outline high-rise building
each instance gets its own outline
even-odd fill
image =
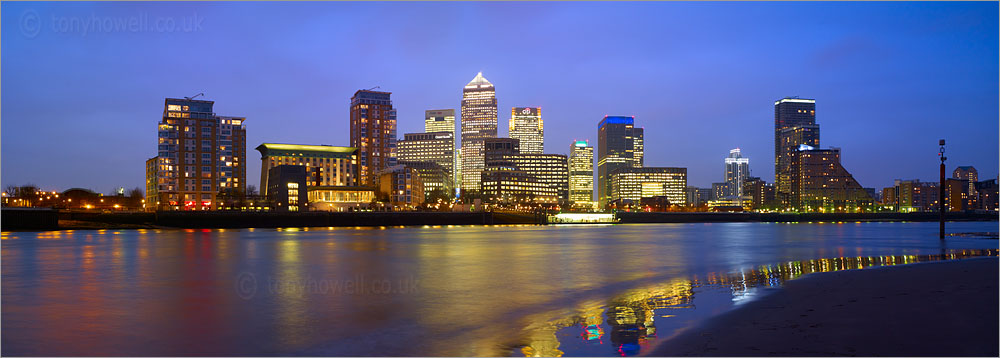
[[[612,171],[622,168],[641,168],[643,164],[643,132],[641,128],[634,128],[634,116],[605,116],[598,124],[598,178],[597,183],[598,201],[601,208],[606,207],[609,201],[608,197],[610,181],[609,175]]]
[[[497,138],[498,115],[497,110],[497,103],[494,86],[480,72],[464,87],[461,108],[462,173],[461,191],[480,191],[481,174],[484,168],[483,144],[486,138]]]
[[[797,149],[799,145],[803,144],[815,147],[819,147],[818,125],[815,129],[815,138],[810,138],[808,130],[802,130],[798,133],[783,133],[784,130],[794,127],[804,127],[816,125],[815,116],[815,99],[802,99],[795,97],[787,97],[774,102],[775,118],[775,124],[774,128],[775,134],[774,142],[775,148],[775,182],[779,192],[786,190],[788,178],[782,179],[780,174],[788,168],[791,152]],[[793,140],[786,138],[799,138]]]
[[[430,178],[422,178],[425,192],[430,193],[436,190],[442,190],[446,191],[445,195],[449,197],[453,195],[454,182],[453,178],[454,168],[454,132],[431,132],[429,133],[410,133],[404,134],[404,139],[398,142],[398,162],[406,161],[412,167],[420,166],[421,175],[432,174],[434,167],[412,164],[418,162],[426,162],[433,163],[444,172],[444,176],[438,180],[427,180]]]
[[[743,190],[743,184],[749,176],[749,159],[742,157],[740,148],[730,149],[730,154],[725,160],[725,167],[724,180],[727,184],[727,196],[736,197],[741,197],[744,195]]]
[[[539,107],[513,107],[509,124],[509,132],[510,138],[520,139],[520,153],[531,154],[542,154],[544,150],[543,120],[542,120]]]
[[[385,92],[366,90],[358,90],[351,99],[350,118],[350,146],[358,148],[358,171],[359,185],[374,187],[377,183],[377,175],[382,169],[396,165],[396,111],[393,107],[391,99],[391,92]]]
[[[825,211],[852,212],[866,210],[870,210],[875,201],[868,193],[841,164],[839,149],[815,149],[807,146],[803,146],[798,150],[791,152],[789,165],[790,179],[789,205],[793,208],[802,211]]]
[[[455,132],[455,109],[441,109],[439,110],[425,110],[425,132],[448,132],[454,134]]]
[[[962,194],[963,202],[964,200],[963,207],[966,208],[971,209],[979,207],[978,201],[979,195],[976,188],[976,184],[978,181],[978,171],[972,166],[958,166],[953,172],[952,177],[966,182],[966,185],[963,190]]]
[[[569,200],[572,202],[590,206],[594,200],[593,195],[594,178],[593,174],[593,152],[594,148],[586,141],[574,141],[570,147],[569,162]]]
[[[537,178],[539,182],[555,189],[559,204],[564,205],[568,204],[569,198],[569,186],[568,163],[566,155],[556,154],[539,154],[521,153],[504,157],[509,159],[513,164],[516,169],[523,171],[530,176]]]
[[[218,116],[213,112],[214,101],[186,99],[166,98],[162,118],[158,126],[158,155],[146,161],[147,173],[147,191],[152,187],[153,191],[147,193],[147,209],[164,210],[213,210],[218,208],[217,196],[220,192],[243,193],[246,189],[246,137],[245,118]]]
[[[744,210],[752,210],[773,209],[775,206],[775,189],[773,185],[768,183],[757,177],[749,177],[744,181],[742,194]]]
[[[260,189],[262,195],[270,196],[269,174],[271,169],[283,165],[296,165],[305,167],[307,177],[305,185],[309,187],[326,186],[353,186],[358,185],[357,164],[357,148],[325,145],[311,145],[264,143],[255,148],[261,153],[261,174]],[[307,188],[302,188],[304,193]]]
[[[670,167],[647,167],[639,168],[623,167],[610,172],[608,202],[614,202],[619,206],[633,204],[638,204],[642,198],[665,197],[671,205],[686,205],[687,199],[686,191],[687,185],[687,169]]]

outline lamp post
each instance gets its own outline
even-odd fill
[[[940,166],[939,201],[939,239],[944,241],[945,235],[945,192],[946,194],[945,185],[945,162],[947,158],[944,156],[945,150],[945,139],[939,139],[939,155],[941,163]]]

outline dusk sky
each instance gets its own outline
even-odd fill
[[[219,115],[247,116],[248,183],[258,185],[261,158],[253,148],[264,142],[349,145],[349,101],[355,90],[376,87],[390,92],[398,113],[398,134],[423,131],[424,109],[460,108],[462,87],[480,71],[497,87],[500,136],[506,136],[511,106],[540,106],[545,121],[545,152],[566,154],[573,139],[597,141],[597,124],[604,115],[634,115],[646,136],[646,166],[688,167],[689,185],[703,187],[722,181],[727,151],[739,147],[750,160],[751,174],[773,182],[773,101],[790,95],[816,99],[822,147],[842,147],[844,165],[864,187],[889,187],[894,179],[938,180],[937,139],[947,138],[948,174],[958,165],[975,165],[982,180],[998,177],[998,3],[827,3],[521,3],[67,3],[3,2],[2,7],[2,185],[33,183],[48,191],[82,187],[105,193],[117,187],[144,187],[144,160],[156,155],[156,130],[166,97],[180,98],[203,92]],[[140,28],[115,28],[114,22],[138,20]]]

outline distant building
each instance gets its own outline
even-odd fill
[[[369,186],[377,186],[377,176],[381,169],[396,165],[396,113],[391,100],[391,92],[385,92],[366,90],[358,90],[351,99],[350,114],[350,145],[358,149],[358,176],[360,185]]]
[[[379,188],[379,195],[381,199],[393,205],[402,209],[412,209],[424,203],[425,199],[423,185],[419,174],[415,169],[406,167],[402,165],[396,165],[385,169],[380,173]]]
[[[436,190],[443,190],[449,198],[453,196],[454,188],[454,132],[431,132],[429,133],[410,133],[404,134],[404,139],[398,142],[398,163],[407,162],[412,167],[418,162],[434,163],[439,170],[443,170],[443,176],[437,179],[431,180],[425,175],[424,180],[425,191],[429,193]],[[419,166],[425,171],[435,169],[428,166]],[[430,174],[430,172],[424,172],[424,174]]]
[[[442,109],[440,110],[425,110],[425,127],[424,131],[428,133],[437,132],[447,132],[452,133],[454,138],[455,128],[455,109]]]
[[[260,190],[262,195],[269,196],[269,186],[268,181],[270,169],[282,165],[296,165],[305,167],[307,177],[306,186],[353,186],[358,185],[357,164],[357,148],[336,146],[268,143],[263,143],[255,149],[261,153],[261,173]]]
[[[868,193],[840,163],[840,151],[836,149],[824,149],[802,148],[791,153],[788,171],[791,173],[789,200],[790,207],[802,211],[834,211],[841,212],[870,210],[875,201]]]
[[[609,202],[615,201],[622,204],[633,203],[639,203],[640,199],[661,196],[666,197],[672,205],[686,205],[687,168],[659,167],[629,168],[625,167],[611,172],[608,198]]]
[[[610,173],[621,168],[639,168],[643,167],[644,146],[642,128],[634,128],[634,116],[606,116],[598,123],[598,178],[597,182],[598,200],[600,208],[607,207],[609,201],[610,185]]]
[[[730,150],[729,156],[724,160],[725,164],[724,182],[727,184],[725,196],[732,197],[741,197],[743,192],[742,188],[743,183],[749,175],[749,159],[742,156],[739,148]]]
[[[508,157],[517,169],[525,172],[530,176],[537,178],[539,182],[555,189],[557,194],[558,201],[560,205],[567,205],[569,201],[569,176],[567,155],[557,154],[536,154],[522,153],[509,156]]]
[[[979,195],[978,201],[979,205],[978,208],[980,209],[994,211],[998,210],[998,186],[997,179],[991,179],[976,183],[976,190]]]
[[[528,154],[542,154],[544,150],[544,138],[543,121],[538,107],[513,107],[509,123],[509,137],[520,140],[521,153]]]
[[[791,152],[797,150],[798,146],[803,144],[814,147],[819,147],[819,128],[815,120],[815,99],[802,99],[795,97],[787,97],[774,102],[775,116],[774,137],[775,153],[775,185],[780,195],[787,198],[790,188],[788,183],[791,179],[786,171],[789,170]]]
[[[519,201],[541,203],[556,203],[565,204],[568,200],[569,192],[567,156],[555,154],[526,154],[520,152],[520,140],[513,138],[493,138],[485,140],[484,145],[485,151],[484,156],[485,170],[482,175],[482,180],[491,182],[483,186],[484,194],[488,200],[496,201],[495,197],[506,203],[513,203]]]
[[[146,210],[213,210],[218,208],[217,195],[221,192],[244,192],[246,188],[246,137],[245,118],[237,117],[218,116],[213,112],[214,101],[186,99],[166,98],[161,120],[158,126],[158,155],[146,161],[147,184],[146,193]]]
[[[720,201],[725,199],[727,195],[731,191],[729,188],[729,184],[725,182],[720,182],[716,183],[712,183],[710,201]]]
[[[316,186],[308,188],[308,197],[310,210],[317,211],[332,211],[337,212],[369,210],[371,202],[375,201],[375,192],[371,187],[351,186]]]
[[[882,204],[884,208],[899,212],[910,212],[933,211],[938,210],[938,204],[939,192],[937,183],[926,182],[922,182],[918,180],[897,180],[894,181],[894,186],[883,189],[883,199]]]
[[[742,194],[744,210],[761,210],[776,209],[777,205],[774,186],[757,177],[748,177],[745,181],[742,187]]]
[[[501,167],[492,167],[483,172],[481,177],[482,183],[482,194],[485,202],[508,204],[547,204],[554,205],[558,203],[559,198],[557,189],[522,170],[512,169]]]
[[[952,172],[952,178],[964,181],[966,184],[962,191],[963,207],[970,209],[977,208],[981,205],[978,204],[979,195],[976,188],[976,184],[978,181],[978,172],[973,166],[959,166]]]
[[[594,148],[586,141],[574,141],[570,147],[569,162],[569,201],[583,205],[592,207],[594,199],[593,197],[594,181],[593,162]]]
[[[435,195],[439,197],[447,198],[451,198],[454,194],[451,178],[448,171],[440,166],[438,163],[427,161],[419,161],[397,160],[398,165],[402,165],[413,169],[419,174],[424,190],[425,198]]]
[[[274,211],[307,211],[308,206],[307,177],[307,170],[305,166],[295,165],[279,165],[268,169],[267,188],[267,197],[271,204]]]
[[[470,191],[478,192],[480,188],[481,175],[484,168],[484,155],[483,151],[484,141],[489,138],[496,138],[498,122],[497,103],[495,92],[495,87],[480,73],[463,88],[463,97],[461,105],[461,126],[462,154],[461,163],[462,178],[461,189],[463,193]]]
[[[713,200],[712,197],[712,190],[709,188],[699,188],[692,186],[688,186],[686,189],[686,201],[689,205],[697,207],[698,206],[707,205],[709,201]]]

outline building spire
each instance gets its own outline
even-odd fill
[[[477,73],[477,74],[472,81],[470,81],[466,86],[467,88],[490,87],[494,86],[483,76],[481,71]]]

